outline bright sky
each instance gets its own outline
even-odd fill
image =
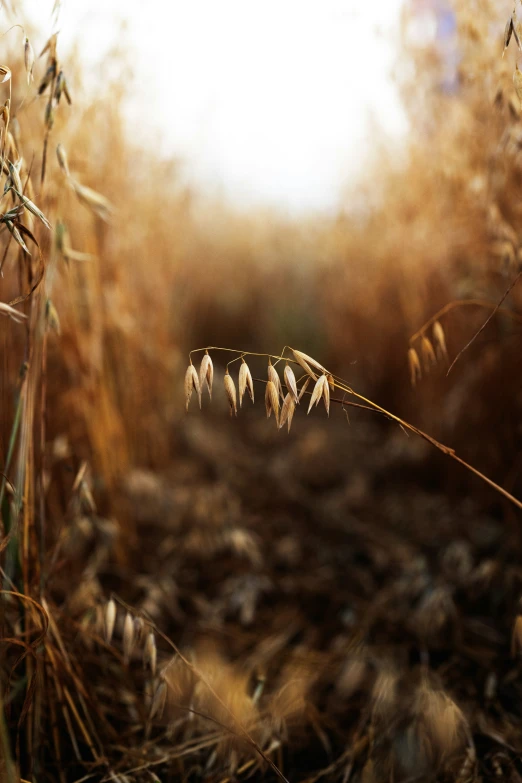
[[[210,191],[219,190],[239,204],[266,202],[294,211],[336,208],[342,189],[360,173],[370,147],[370,120],[393,138],[401,135],[406,124],[390,74],[396,51],[395,37],[402,0],[169,0],[62,0],[58,29],[62,51],[76,41],[92,64],[118,39],[133,48],[133,96],[129,108],[134,126],[160,137],[162,150],[183,157],[187,177]],[[55,0],[25,0],[25,13],[45,31],[52,32],[51,12]],[[117,20],[127,20],[127,30],[122,34]]]

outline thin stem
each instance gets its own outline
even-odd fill
[[[480,299],[471,299],[469,300],[455,300],[447,304],[438,311],[428,320],[424,323],[422,327],[409,338],[410,345],[414,343],[424,332],[438,320],[453,309],[465,306],[476,306],[490,308],[496,312],[500,312],[516,321],[522,322],[522,316],[509,310],[500,307],[493,302]]]

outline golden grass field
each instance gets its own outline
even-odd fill
[[[393,158],[378,141],[363,184],[349,195],[357,206],[334,217],[284,218],[269,209],[238,212],[182,184],[178,161],[164,161],[151,146],[135,147],[122,110],[126,86],[104,77],[91,95],[78,59],[60,60],[60,35],[45,41],[28,20],[6,33],[0,70],[0,153],[4,187],[1,213],[0,284],[0,782],[13,783],[283,780],[292,782],[388,783],[521,781],[522,777],[522,478],[521,299],[522,73],[522,8],[504,3],[456,0],[456,82],[448,88],[439,50],[413,38],[406,16],[397,74],[411,127],[403,157]],[[20,23],[14,4],[5,14]]]

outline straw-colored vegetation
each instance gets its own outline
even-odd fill
[[[0,68],[0,173],[3,181],[0,215],[0,336],[2,348],[0,458],[0,780],[9,783],[202,780],[383,781],[517,781],[521,774],[521,483],[520,304],[522,128],[520,73],[522,6],[456,1],[457,29],[446,49],[422,39],[406,13],[397,75],[411,119],[411,134],[402,157],[378,149],[363,188],[351,196],[360,207],[332,219],[289,221],[269,213],[238,214],[183,187],[176,163],[158,159],[153,149],[136,149],[124,120],[126,53],[116,52],[100,67],[95,94],[83,87],[81,63],[60,58],[60,34],[46,37],[15,7],[3,9],[3,53]]]

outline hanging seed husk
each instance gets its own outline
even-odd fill
[[[317,406],[324,393],[324,385],[327,385],[326,375],[321,375],[316,382],[311,397],[309,407],[307,413],[309,414],[314,404]]]
[[[49,298],[46,303],[46,307],[45,312],[47,328],[52,331],[56,332],[59,336],[61,333],[61,328],[59,316],[57,311],[54,305]]]
[[[105,627],[105,639],[108,644],[110,644],[112,639],[115,624],[116,616],[116,605],[115,601],[111,598],[107,603],[105,609],[104,621]]]
[[[162,717],[166,701],[167,691],[167,685],[165,681],[161,680],[156,689],[153,699],[150,714],[151,721],[156,716],[159,720]]]
[[[284,370],[285,384],[289,393],[293,396],[295,402],[297,405],[299,399],[295,375],[291,367],[287,363]]]
[[[70,172],[69,170],[67,154],[65,149],[62,144],[58,144],[56,150],[57,157],[59,165],[61,169],[66,176],[70,176]]]
[[[330,390],[333,391],[335,390],[335,384],[334,377],[330,374],[327,375],[327,380]]]
[[[300,401],[305,393],[310,382],[310,378],[308,377],[303,384],[299,392],[298,402],[299,401]]]
[[[134,620],[130,612],[127,612],[124,622],[123,639],[123,646],[124,662],[128,664],[133,650],[135,638],[134,627]]]
[[[154,633],[150,632],[147,636],[144,648],[143,663],[146,668],[148,665],[153,676],[155,676],[156,672],[157,656],[157,651]]]
[[[224,385],[226,394],[230,407],[230,416],[237,416],[237,405],[236,390],[234,382],[227,368],[226,373],[224,377]]]
[[[12,188],[25,207],[33,214],[40,219],[41,222],[49,229],[51,228],[51,224],[45,216],[37,206],[29,199],[16,189]]]
[[[522,74],[519,69],[517,64],[515,70],[513,74],[513,80],[515,91],[522,105]]]
[[[439,321],[436,321],[433,326],[432,333],[433,331],[433,336],[437,358],[442,359],[447,358],[447,350],[444,330]]]
[[[82,185],[71,178],[70,181],[77,197],[79,201],[101,219],[108,223],[113,213],[113,207],[107,198],[92,189]]]
[[[3,77],[0,79],[0,83],[4,83],[10,80],[11,78],[11,72],[10,68],[6,66],[0,65],[0,77]]]
[[[195,389],[198,395],[199,405],[201,409],[201,389],[198,376],[191,361],[186,371],[184,384],[186,409],[187,413],[192,393]]]
[[[27,315],[17,310],[13,307],[5,303],[0,302],[0,313],[9,316],[15,323],[20,323],[27,318]]]
[[[28,37],[26,37],[24,43],[24,62],[27,75],[27,84],[29,85],[33,78],[33,71],[35,59],[34,51]]]
[[[325,408],[328,416],[329,416],[330,404],[330,387],[327,376],[324,376],[325,379],[323,383],[323,392],[322,396],[324,401]]]
[[[408,351],[408,360],[410,372],[410,377],[412,386],[415,386],[418,380],[420,380],[422,376],[422,372],[420,363],[418,355],[414,348],[410,348]]]
[[[206,351],[201,362],[199,374],[199,379],[201,390],[203,390],[204,383],[206,383],[210,399],[212,399],[213,371],[213,364],[210,355]]]
[[[292,351],[296,360],[314,380],[317,380],[317,375],[311,370],[311,366],[312,367],[317,370],[321,373],[327,374],[326,369],[319,363],[314,359],[308,355],[298,350],[292,349]]]
[[[242,404],[242,399],[245,392],[247,390],[252,402],[254,402],[254,391],[252,375],[248,366],[243,358],[239,373],[239,392],[240,408]]]
[[[430,340],[426,335],[423,335],[421,341],[421,347],[425,370],[428,372],[432,366],[436,364],[436,355]]]
[[[296,399],[293,394],[289,391],[285,397],[281,411],[280,419],[279,424],[279,428],[282,428],[287,421],[288,427],[288,432],[290,432],[291,425],[295,409],[296,403]]]
[[[279,397],[277,389],[273,381],[269,380],[266,385],[265,396],[265,404],[268,419],[273,411],[276,421],[276,425],[279,426]]]
[[[268,380],[273,382],[282,400],[284,397],[282,389],[281,381],[278,374],[276,370],[272,365],[269,358],[268,369]]]
[[[514,28],[513,25],[513,19],[511,16],[507,23],[505,29],[504,40],[503,57],[505,52],[509,45]]]

